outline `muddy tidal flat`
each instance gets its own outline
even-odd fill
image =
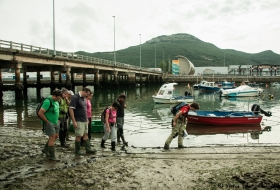
[[[69,141],[70,148],[60,148],[58,140],[56,147],[56,156],[62,160],[58,162],[49,161],[41,151],[48,138],[41,131],[23,130],[18,128],[2,127],[0,129],[1,157],[0,182],[0,189],[73,189],[280,189],[280,144],[250,144],[234,146],[223,146],[189,147],[181,149],[173,148],[166,151],[162,147],[150,148],[141,148],[129,146],[124,148],[119,144],[116,152],[112,152],[108,141],[106,150],[99,147],[100,139],[94,138],[91,143],[97,151],[97,155],[74,156],[74,141]]]

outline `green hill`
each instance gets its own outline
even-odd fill
[[[204,42],[193,36],[188,34],[181,34],[165,35],[154,38],[142,44],[141,45],[141,67],[154,68],[155,66],[155,59],[156,61],[156,67],[161,67],[165,71],[171,60],[176,59],[176,55],[182,55],[188,58],[193,63],[195,67],[204,66],[224,66],[224,59],[226,66],[231,65],[267,65],[265,64],[274,65],[280,65],[280,55],[275,53],[270,50],[254,54],[228,49],[221,49],[210,43]],[[140,45],[134,46],[124,49],[116,51],[116,61],[139,66],[140,62]],[[110,60],[114,60],[114,52],[105,52],[89,53],[81,51],[75,53]],[[155,47],[156,49],[156,60],[155,57]]]

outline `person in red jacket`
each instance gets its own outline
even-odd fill
[[[183,143],[183,132],[186,127],[187,122],[186,118],[188,114],[189,111],[192,110],[194,111],[199,109],[199,104],[197,103],[192,103],[192,104],[184,106],[185,107],[179,108],[181,109],[177,112],[172,121],[172,129],[171,133],[165,142],[164,149],[167,150],[169,149],[169,146],[172,140],[178,136],[178,148],[184,148]]]

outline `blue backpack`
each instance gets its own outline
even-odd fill
[[[183,107],[188,105],[188,104],[184,102],[181,102],[179,103],[173,107],[171,109],[171,113],[175,116],[179,110]]]

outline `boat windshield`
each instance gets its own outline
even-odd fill
[[[164,90],[159,90],[161,91],[157,94],[162,95],[164,94]]]

